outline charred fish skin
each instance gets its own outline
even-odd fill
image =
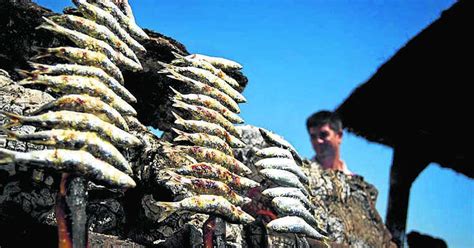
[[[278,147],[269,147],[258,150],[255,155],[261,158],[270,158],[274,157],[283,158],[293,159],[293,157],[291,153],[286,149]]]
[[[64,75],[60,76],[38,75],[32,75],[32,77],[25,78],[19,82],[19,85],[25,86],[38,84],[47,86],[59,93],[66,94],[87,94],[94,97],[98,97],[124,115],[136,115],[137,113],[133,107],[121,98],[112,90],[97,79],[89,77]]]
[[[226,184],[219,181],[215,181],[210,179],[200,178],[189,176],[182,176],[168,170],[167,174],[170,175],[170,181],[167,183],[177,184],[185,187],[189,190],[195,192],[193,193],[208,195],[214,195],[221,196],[228,200],[232,204],[239,206],[249,203],[251,201],[249,198],[240,196]]]
[[[301,202],[297,199],[286,197],[275,197],[272,201],[272,205],[273,207],[277,212],[280,216],[297,216],[302,218],[308,223],[314,226],[318,226],[318,223],[314,216],[305,208]]]
[[[185,110],[191,114],[192,116],[198,120],[201,120],[216,123],[223,127],[234,136],[239,137],[240,134],[232,123],[226,119],[221,114],[214,110],[205,107],[190,105],[178,100],[173,100],[173,107],[180,108]]]
[[[73,0],[73,2],[77,7],[80,12],[87,18],[93,20],[98,23],[107,27],[113,32],[133,50],[139,53],[145,53],[146,49],[139,43],[128,34],[120,25],[111,14],[104,10],[92,4],[87,3],[86,0]]]
[[[194,146],[174,146],[173,149],[188,155],[194,158],[199,161],[206,162],[215,163],[219,164],[233,172],[239,174],[250,174],[251,170],[245,165],[241,162],[233,157],[214,149],[204,147]]]
[[[206,95],[198,94],[182,94],[175,90],[174,88],[170,87],[170,88],[174,93],[173,99],[181,101],[191,105],[196,105],[205,107],[216,111],[223,115],[229,121],[236,124],[240,124],[244,122],[242,118],[241,118],[236,114],[232,112],[218,101],[215,99]]]
[[[126,101],[135,103],[137,100],[126,88],[115,79],[107,74],[106,72],[101,69],[96,67],[73,64],[64,64],[48,65],[30,62],[28,62],[31,67],[36,69],[26,74],[31,75],[66,75],[77,76],[90,77],[97,78]]]
[[[215,214],[220,216],[232,223],[240,223],[247,224],[252,223],[255,219],[251,216],[232,204],[223,197],[222,196],[206,195],[201,195],[189,197],[177,202],[158,202],[153,199],[151,195],[146,195],[142,200],[142,204],[145,209],[145,214],[151,216],[156,217],[156,222],[161,222],[174,212],[182,211],[186,211],[209,214]]]
[[[6,149],[0,148],[0,164],[18,164],[29,165],[45,169],[52,169],[58,171],[68,172],[81,175],[97,183],[104,185],[122,188],[132,188],[136,186],[136,184],[133,179],[124,173],[105,162],[95,158],[87,152],[83,151],[78,151],[59,149],[33,151],[24,153],[11,151]]]
[[[222,139],[226,140],[231,147],[236,148],[242,148],[246,145],[239,139],[231,134],[218,124],[197,120],[186,120],[181,117],[176,113],[172,112],[172,113],[176,119],[174,123],[187,129],[186,130],[197,133],[205,133],[219,137]]]
[[[299,200],[303,203],[309,208],[312,209],[316,209],[316,208],[301,191],[300,189],[293,187],[273,187],[275,188],[271,188],[265,189],[262,193],[262,195],[272,198],[279,197],[289,197],[294,198]]]
[[[233,156],[233,152],[231,147],[223,140],[217,136],[211,135],[204,133],[187,133],[174,128],[172,128],[173,131],[179,135],[173,140],[176,141],[188,141],[198,146],[200,146],[212,148],[220,151],[225,153],[226,155]]]
[[[240,109],[235,101],[229,96],[223,92],[213,87],[208,85],[184,76],[172,70],[168,71],[173,75],[167,75],[168,77],[173,79],[177,81],[183,82],[194,90],[194,92],[202,94],[207,95],[216,99],[235,113],[240,113]]]
[[[297,176],[290,172],[284,170],[276,169],[264,169],[260,170],[260,172],[265,178],[269,179],[279,185],[282,186],[296,187],[300,189],[306,196],[310,195],[308,191],[304,185],[300,182]]]
[[[119,38],[108,28],[95,22],[82,17],[66,14],[65,15],[55,16],[49,17],[49,19],[57,23],[83,33],[95,38],[103,41],[107,43],[115,49],[123,54],[137,63],[141,66],[141,65],[136,55],[130,48],[127,44],[126,44]]]
[[[266,169],[279,169],[287,171],[297,175],[302,182],[307,183],[309,182],[308,178],[301,168],[299,167],[293,159],[279,158],[265,158],[256,162],[255,165]]]
[[[108,12],[114,17],[116,18],[120,25],[134,37],[143,40],[149,39],[149,36],[132,20],[120,10],[120,8],[109,0],[93,0],[89,2],[91,2],[104,10]]]
[[[54,56],[68,60],[68,61],[82,65],[94,66],[102,69],[108,74],[117,80],[121,83],[123,83],[124,79],[122,74],[119,68],[104,54],[97,52],[91,51],[86,49],[71,47],[65,47],[45,48],[33,47],[32,49],[36,51],[38,54],[30,59],[35,60],[45,57]]]
[[[207,61],[217,68],[229,70],[230,69],[235,69],[239,70],[243,68],[239,63],[223,58],[215,57],[199,54],[192,54],[185,57],[189,58]]]
[[[23,116],[3,111],[0,111],[0,114],[2,114],[9,118],[14,123],[19,123],[38,127],[59,128],[59,129],[70,128],[77,130],[96,132],[98,135],[111,142],[112,144],[123,147],[132,147],[141,146],[142,142],[136,137],[124,131],[112,124],[103,121],[94,115],[86,113],[67,111],[47,112],[47,113],[35,116]]]
[[[67,95],[57,98],[57,99],[43,105],[39,108],[34,111],[28,113],[31,115],[36,115],[45,113],[48,111],[68,110],[70,111],[88,113],[95,115],[102,120],[113,124],[125,131],[129,131],[128,125],[120,113],[109,105],[105,103],[98,98],[85,95],[70,94],[72,95]]]
[[[240,190],[244,190],[254,188],[260,186],[260,184],[252,180],[245,177],[242,177],[217,164],[201,162],[189,165],[182,166],[174,170],[177,174],[206,178],[220,181],[227,184],[232,187]]]
[[[289,150],[292,154],[295,160],[300,164],[302,164],[302,160],[303,161],[301,157],[293,146],[281,136],[271,132],[263,128],[259,128],[259,130],[262,136],[267,142],[272,144]]]
[[[173,71],[182,75],[183,73],[191,75],[193,79],[200,81],[217,89],[221,91],[231,97],[235,102],[242,103],[246,102],[246,98],[241,94],[233,88],[226,82],[222,79],[208,71],[203,69],[192,67],[179,67],[161,62],[157,62],[166,69],[158,72],[165,73],[171,71]]]
[[[235,88],[239,87],[239,83],[220,69],[218,69],[208,62],[203,60],[193,59],[176,53],[172,51],[172,53],[176,58],[171,63],[172,65],[179,66],[190,66],[198,68],[207,70],[225,81],[231,86]]]
[[[128,162],[118,150],[113,145],[106,141],[101,139],[96,133],[90,132],[83,132],[72,130],[68,130],[56,129],[36,132],[29,134],[21,134],[0,128],[2,130],[7,134],[7,139],[11,139],[20,141],[29,142],[35,144],[50,146],[54,146],[56,148],[85,150],[95,157],[100,159],[106,162],[120,170],[125,172],[129,175],[133,174],[131,168]]]
[[[78,47],[101,53],[105,54],[111,61],[124,66],[133,71],[136,71],[144,69],[140,65],[131,59],[125,56],[121,53],[114,50],[110,45],[103,41],[70,29],[63,27],[44,17],[43,16],[44,23],[37,27],[37,29],[43,29],[51,31],[65,36],[75,43]]]
[[[282,233],[295,233],[307,235],[309,237],[313,238],[327,242],[328,238],[320,233],[299,217],[295,216],[287,216],[281,218],[275,219],[268,223],[266,227],[271,230]]]

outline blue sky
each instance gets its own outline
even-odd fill
[[[313,153],[305,128],[305,120],[311,113],[323,109],[335,109],[359,85],[365,81],[404,44],[438,17],[442,10],[449,8],[455,0],[419,0],[413,1],[391,0],[380,1],[370,0],[313,0],[309,1],[271,0],[235,0],[231,1],[215,0],[172,1],[130,0],[138,24],[174,38],[184,44],[191,53],[198,53],[229,58],[239,62],[244,66],[243,72],[250,80],[244,94],[249,101],[241,106],[241,115],[248,124],[265,127],[282,135],[294,145],[303,156],[310,157]],[[442,238],[452,247],[474,247],[474,183],[464,176],[432,164],[421,174],[412,187],[408,217],[407,230],[415,230]],[[342,156],[351,170],[363,176],[380,190],[377,207],[381,216],[385,218],[392,149],[375,143],[370,143],[349,133],[345,133],[342,149]],[[73,4],[68,1],[41,0],[37,2],[56,11]]]

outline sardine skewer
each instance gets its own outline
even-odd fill
[[[207,95],[216,99],[231,110],[236,113],[240,113],[240,109],[235,101],[229,96],[223,92],[213,87],[193,79],[184,76],[172,70],[170,70],[171,75],[167,75],[168,77],[185,83],[197,93]]]
[[[149,36],[132,20],[120,10],[118,6],[117,6],[109,0],[93,0],[91,1],[99,7],[108,12],[118,21],[122,28],[129,32],[132,36],[137,38],[141,40],[149,39]]]
[[[31,125],[39,127],[58,128],[72,128],[76,130],[89,131],[93,131],[105,139],[118,146],[125,147],[130,147],[141,146],[142,142],[136,137],[120,129],[112,124],[103,121],[91,114],[68,111],[47,112],[47,113],[35,116],[23,116],[3,111],[0,111],[0,114],[3,114],[11,120],[10,126],[19,125],[17,124]]]
[[[57,23],[88,35],[97,39],[105,41],[107,43],[115,49],[134,61],[140,64],[140,62],[136,55],[134,51],[111,31],[108,27],[101,25],[91,20],[81,17],[73,15],[65,14],[63,15],[47,17]]]
[[[77,76],[60,76],[38,75],[34,74],[29,77],[22,80],[17,84],[24,86],[27,85],[44,85],[61,94],[86,94],[94,97],[98,97],[124,115],[135,115],[137,114],[136,110],[113,91],[96,78]],[[28,76],[28,74],[18,70],[20,74]]]
[[[200,194],[216,195],[221,196],[228,200],[231,203],[240,206],[249,203],[251,199],[239,195],[226,184],[221,182],[210,179],[201,178],[190,176],[182,176],[171,171],[165,172],[171,177],[167,183],[168,184],[177,184],[185,187],[189,190],[195,193]]]
[[[254,188],[260,186],[260,184],[252,180],[245,177],[242,177],[217,164],[201,162],[202,163],[197,163],[179,167],[174,170],[179,174],[184,175],[188,175],[205,178],[221,181],[227,184],[232,187],[240,190]]]
[[[96,133],[90,132],[83,132],[72,130],[64,130],[56,129],[43,131],[27,134],[21,134],[1,128],[0,130],[7,134],[7,140],[16,140],[40,145],[53,146],[56,148],[61,148],[75,150],[77,149],[86,151],[95,157],[100,159],[112,165],[118,169],[125,172],[130,175],[132,174],[132,170],[128,162],[118,150],[113,145],[106,141],[101,139]]]
[[[97,78],[125,100],[129,102],[135,103],[137,100],[124,86],[115,79],[107,74],[103,69],[97,67],[72,64],[61,64],[49,65],[36,63],[32,62],[27,62],[34,70],[29,72],[28,75],[72,75]]]
[[[78,151],[59,149],[24,152],[17,152],[1,148],[0,149],[0,165],[13,163],[16,164],[30,165],[39,168],[52,169],[58,171],[68,172],[76,174],[82,175],[91,180],[98,183],[114,187],[127,188],[132,188],[136,186],[136,184],[132,178],[107,163],[95,158],[87,152],[83,151]]]
[[[35,29],[43,29],[58,33],[65,36],[75,43],[78,47],[101,53],[105,54],[113,62],[124,66],[128,69],[134,71],[143,70],[142,66],[133,60],[127,57],[121,53],[114,50],[110,45],[103,41],[89,36],[73,30],[63,27],[44,17],[43,16],[44,23],[43,23]]]
[[[174,93],[173,99],[179,100],[192,105],[198,105],[212,109],[218,112],[231,122],[233,123],[240,124],[244,122],[242,118],[241,118],[236,114],[232,112],[226,107],[217,100],[213,98],[206,95],[200,94],[182,94],[170,86],[170,88]]]
[[[86,0],[73,0],[73,3],[77,6],[79,11],[87,18],[107,27],[113,32],[133,50],[140,53],[145,53],[146,49],[138,42],[129,35],[120,25],[111,14],[104,10],[92,4],[87,3]]]
[[[242,148],[246,145],[239,139],[231,134],[218,124],[197,120],[186,120],[177,114],[172,111],[173,116],[176,118],[175,123],[180,126],[185,128],[187,130],[197,133],[205,133],[217,136],[227,141],[230,146],[234,148]]]
[[[92,51],[86,49],[71,47],[62,47],[48,48],[32,47],[38,54],[30,59],[35,60],[46,57],[53,56],[65,59],[71,62],[84,65],[94,66],[103,69],[106,73],[110,75],[123,84],[124,79],[122,74],[120,70],[105,54]]]
[[[188,141],[196,145],[206,147],[212,148],[220,151],[230,156],[233,156],[233,152],[231,147],[223,140],[217,136],[211,135],[204,133],[187,133],[177,129],[173,128],[172,129],[178,136],[173,140],[176,141]]]
[[[239,83],[233,78],[229,76],[224,72],[222,70],[215,67],[207,61],[195,59],[188,57],[186,57],[177,53],[172,51],[172,53],[176,58],[171,63],[171,64],[176,65],[186,65],[207,70],[211,72],[215,75],[224,80],[230,85],[234,88],[235,88],[239,87]]]
[[[142,199],[142,203],[145,209],[145,214],[151,216],[156,219],[157,222],[161,222],[175,212],[186,211],[210,214],[215,214],[222,217],[232,223],[243,223],[247,224],[253,222],[255,219],[251,216],[240,209],[240,208],[233,205],[222,196],[206,195],[201,195],[189,197],[177,202],[158,202],[153,199],[151,195],[147,195]]]
[[[86,95],[70,94],[72,95],[67,95],[57,98],[57,99],[43,105],[37,109],[28,113],[28,115],[36,115],[45,113],[49,111],[67,110],[71,111],[87,113],[95,115],[102,120],[113,124],[125,131],[129,131],[128,125],[125,120],[118,111],[113,108],[109,105],[100,100],[99,98]]]

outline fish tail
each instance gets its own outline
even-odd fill
[[[48,48],[44,48],[40,47],[32,46],[32,48],[30,48],[38,54],[32,57],[31,56],[31,60],[37,60],[42,58],[47,57],[52,55],[49,50]]]
[[[42,19],[45,21],[38,26],[34,29],[44,29],[54,31],[59,31],[60,26],[51,20],[43,16]]]
[[[170,75],[168,75],[168,77],[181,81],[186,81],[186,77],[185,77],[177,72],[170,66],[168,66],[167,71],[168,72],[172,74]]]
[[[171,64],[176,64],[183,63],[185,62],[185,58],[184,56],[172,51],[171,53],[175,56],[175,60],[174,58],[171,62]]]
[[[188,139],[186,135],[185,135],[186,133],[180,130],[173,128],[171,128],[174,132],[178,134],[178,135],[175,139],[174,137],[174,141],[187,141]]]
[[[36,80],[38,78],[38,74],[33,73],[26,70],[19,69],[15,69],[16,72],[23,78],[25,78],[25,80],[19,81],[20,85],[32,83],[28,81],[30,80]]]
[[[172,113],[176,120],[175,121],[176,124],[183,125],[185,120],[180,116],[173,111],[172,112]]]
[[[40,73],[44,73],[49,71],[49,66],[47,65],[36,63],[29,61],[27,62],[31,68],[35,69],[35,71],[34,72],[30,72],[32,73],[36,72]]]
[[[173,99],[174,101],[173,105],[171,106],[179,108],[187,109],[187,104],[179,100]]]
[[[172,66],[166,63],[159,61],[156,62],[164,68],[160,70],[159,69],[158,73],[168,73],[169,71],[172,67]]]
[[[170,52],[177,58],[175,59],[184,59],[184,56],[173,51]]]
[[[170,86],[169,88],[172,90],[175,95],[174,94],[173,99],[179,100],[183,100],[183,95],[172,87]]]
[[[4,126],[4,128],[8,128],[14,126],[18,126],[25,117],[23,116],[8,112],[1,110],[0,109],[0,114],[5,116],[9,118],[10,119],[10,123]]]
[[[173,202],[155,202],[155,204],[154,205],[160,209],[161,209],[161,212],[158,219],[157,218],[157,222],[161,222],[168,218],[170,215],[177,211],[177,209],[179,205],[179,203]]]
[[[1,126],[0,129],[0,131],[7,135],[6,139],[9,140],[16,140],[18,136],[18,134],[12,131],[7,129],[5,126]]]
[[[16,152],[12,151],[2,148],[0,148],[0,165],[4,165],[9,164],[13,162],[15,158]]]

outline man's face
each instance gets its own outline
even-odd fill
[[[340,145],[342,141],[342,132],[336,132],[330,128],[329,123],[324,125],[320,125],[316,127],[310,127],[308,131],[309,131],[311,141],[313,148],[317,154],[318,157],[322,158],[332,156],[334,156]]]

